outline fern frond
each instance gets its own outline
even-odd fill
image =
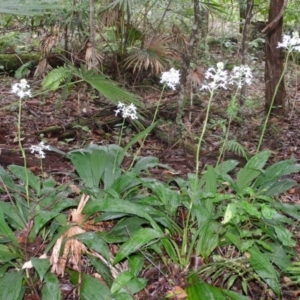
[[[231,152],[233,152],[247,159],[248,159],[248,154],[246,150],[243,145],[242,145],[238,142],[235,140],[229,140],[226,142],[225,149]]]
[[[71,69],[65,66],[66,67],[61,67],[54,69],[48,73],[42,82],[42,88],[44,89],[48,89],[53,91],[59,88],[62,82],[72,75]]]

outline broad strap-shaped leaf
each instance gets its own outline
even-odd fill
[[[173,263],[178,264],[179,264],[180,252],[180,251],[176,242],[171,239],[167,238],[163,238],[158,242],[159,247],[155,247],[156,254],[157,253],[161,253],[158,251],[161,251],[161,247],[159,246],[162,246],[165,250]],[[156,243],[155,245],[152,246],[156,246]]]
[[[254,169],[262,171],[271,153],[270,151],[262,151],[254,156],[249,160],[245,166],[245,168],[252,169]]]
[[[91,249],[93,249],[104,257],[109,264],[110,260],[110,250],[107,244],[104,240],[101,235],[101,233],[95,232],[85,232],[87,233],[83,233],[76,236],[76,239],[81,241],[82,242]]]
[[[201,256],[205,259],[209,257],[209,256],[212,252],[218,245],[219,240],[218,229],[220,226],[220,224],[214,221],[208,220],[202,227],[199,231],[198,237],[199,236],[198,242],[196,248],[196,256]]]
[[[126,293],[120,293],[113,295],[113,298],[111,299],[120,300],[134,300],[133,296],[132,296],[129,294],[125,292]]]
[[[15,165],[11,165],[7,167],[16,177],[26,183],[27,177],[28,179],[28,183],[30,187],[34,189],[37,194],[37,196],[40,196],[41,188],[41,184],[39,178],[34,175],[29,169],[26,169],[22,166]]]
[[[237,180],[236,182],[238,190],[235,192],[242,193],[245,188],[250,186],[250,185],[255,178],[261,174],[261,171],[257,170],[258,169],[246,168],[246,167],[242,169],[237,173]]]
[[[123,151],[124,156],[125,154],[133,145],[139,141],[143,140],[156,126],[158,122],[155,122],[148,127],[134,136],[130,141],[124,148]]]
[[[92,255],[87,255],[90,261],[90,264],[94,267],[98,274],[100,274],[102,278],[106,283],[109,286],[107,287],[111,287],[113,283],[113,278],[110,267],[109,265],[98,258]]]
[[[217,175],[215,171],[212,167],[208,165],[207,168],[207,170],[201,179],[205,181],[205,183],[203,187],[203,191],[207,193],[211,193],[215,194],[217,191]]]
[[[131,172],[132,172],[136,174],[140,174],[143,170],[147,170],[156,166],[160,163],[159,162],[158,158],[151,156],[145,156],[147,157],[142,157],[139,159],[137,161],[131,170]]]
[[[293,203],[284,203],[274,202],[272,206],[276,209],[281,211],[285,213],[287,215],[297,220],[299,220],[300,218],[300,207],[298,204],[297,206]]]
[[[0,237],[3,236],[12,240],[13,241],[17,241],[17,239],[14,233],[8,225],[5,220],[5,219],[1,206],[0,207]]]
[[[22,283],[23,271],[13,271],[11,272],[7,272],[4,276],[0,278],[0,289],[1,299],[10,300],[22,299],[22,294],[21,296],[22,290]]]
[[[265,253],[268,257],[269,261],[270,261],[274,264],[280,269],[284,271],[287,268],[292,264],[290,255],[289,251],[286,251],[286,248],[281,245],[280,243],[276,244],[274,243],[270,243],[270,248],[271,248],[270,252],[268,251]]]
[[[134,255],[130,255],[130,257],[128,259],[128,263],[130,271],[136,276],[141,272],[144,266],[144,257],[142,255],[138,254]]]
[[[239,163],[237,160],[228,160],[221,163],[215,167],[215,170],[217,173],[221,173],[226,174],[234,169]]]
[[[44,277],[47,272],[48,271],[50,267],[50,263],[49,259],[45,259],[33,257],[31,258],[31,262],[33,266],[39,275],[41,282],[43,282]]]
[[[283,179],[285,180],[275,182],[270,186],[267,188],[264,186],[261,187],[258,191],[264,195],[271,197],[277,196],[287,191],[297,185],[297,182],[293,180],[289,179]]]
[[[218,288],[203,282],[197,282],[189,285],[186,289],[187,295],[188,295],[187,300],[227,300],[228,298],[234,300],[249,300],[249,298],[234,292],[227,290]]]
[[[139,250],[144,246],[148,244],[154,240],[157,240],[163,237],[162,231],[158,231],[150,228],[142,228],[133,234],[133,235],[128,241],[121,245],[117,254],[114,260],[113,264],[115,264],[119,262],[131,254],[134,253]]]
[[[274,226],[274,228],[276,235],[278,239],[284,246],[291,247],[295,247],[296,243],[296,241],[292,239],[293,237],[293,235],[291,231],[286,228],[285,228],[282,226]]]
[[[106,242],[110,243],[122,243],[128,240],[133,234],[135,232],[141,228],[143,224],[144,225],[149,223],[146,219],[133,216],[135,217],[129,217],[121,219],[110,231],[106,231],[96,234],[101,234],[101,235]]]
[[[111,299],[111,293],[108,287],[95,278],[84,274],[82,280],[82,282],[80,292],[80,299],[83,300],[96,300],[94,299],[100,300],[104,300]]]
[[[127,282],[125,286],[118,292],[121,293],[125,293],[128,295],[133,295],[139,292],[145,288],[147,283],[147,280],[143,278],[141,278],[133,277],[132,279]]]
[[[111,293],[113,294],[119,292],[123,287],[124,286],[134,277],[133,273],[132,273],[129,271],[125,271],[121,273],[120,273],[114,281],[111,287]]]
[[[0,182],[3,182],[6,186],[12,190],[14,190],[15,186],[15,184],[9,173],[1,166],[0,167]]]
[[[37,214],[34,219],[34,225],[29,235],[29,239],[34,239],[39,232],[49,221],[53,219],[60,214],[57,212],[48,211],[44,211],[40,210]]]
[[[42,292],[42,299],[45,300],[61,300],[61,295],[60,291],[59,282],[57,276],[51,273],[52,272],[47,272],[45,276],[44,277],[45,284],[43,285]]]
[[[269,260],[266,255],[259,251],[257,247],[253,246],[248,251],[250,255],[249,260],[248,258],[250,264],[257,274],[265,281],[278,297],[279,297],[280,293],[280,287],[279,283],[278,274],[274,267]]]
[[[18,253],[11,252],[13,251],[8,247],[6,245],[0,244],[0,257],[1,267],[4,263],[9,262],[19,257]],[[2,274],[0,272],[0,278]]]
[[[177,209],[180,204],[180,196],[176,190],[173,190],[168,186],[161,182],[157,180],[156,180],[152,182],[144,182],[143,186],[145,186],[151,190],[158,201],[158,202],[161,207],[165,207],[165,211],[174,216],[177,211]]]
[[[295,164],[295,159],[291,158],[292,159],[277,162],[266,168],[265,172],[258,177],[255,182],[253,186],[253,187],[257,188],[270,182],[277,182],[280,177],[294,173],[296,173],[300,171],[300,166],[299,164]]]
[[[93,201],[89,201],[86,205],[83,211],[83,213],[89,214],[93,214],[97,212],[110,212],[115,213],[113,212],[119,213],[135,215],[145,219],[149,221],[149,222],[154,228],[158,228],[158,225],[150,215],[150,214],[144,211],[145,210],[143,205],[140,205],[129,201],[118,199],[103,199],[99,198],[101,199],[96,199]]]
[[[135,174],[133,174],[130,172],[126,172],[118,177],[112,184],[111,187],[111,189],[116,191],[118,195],[128,190],[141,184],[140,180],[137,179]]]
[[[88,188],[93,188],[98,187],[101,179],[106,167],[107,157],[107,152],[103,149],[94,149],[92,150],[87,148],[83,150],[75,150],[68,153],[68,156],[71,160],[74,166],[80,177],[85,183]]]
[[[19,214],[17,209],[10,203],[0,201],[0,205],[2,210],[4,214],[9,220],[9,224],[12,225],[13,225],[13,227],[19,230],[22,230],[24,227],[24,225],[26,222],[22,220]]]

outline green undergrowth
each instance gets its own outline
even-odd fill
[[[3,299],[22,299],[25,295],[37,295],[44,300],[62,299],[59,275],[68,276],[81,299],[132,299],[147,286],[148,278],[142,277],[146,269],[158,268],[161,277],[171,278],[171,273],[175,270],[184,279],[178,293],[186,293],[187,299],[248,299],[252,294],[251,287],[253,283],[258,287],[262,298],[269,296],[281,299],[283,289],[281,279],[285,275],[296,285],[299,280],[299,265],[294,262],[296,255],[296,237],[300,212],[300,206],[296,203],[282,202],[277,198],[297,184],[288,175],[299,172],[300,167],[293,158],[267,166],[270,151],[260,152],[249,160],[243,168],[238,169],[238,161],[231,160],[220,163],[217,167],[207,166],[197,179],[196,174],[188,174],[187,179],[175,178],[168,182],[151,177],[151,168],[168,168],[153,157],[139,157],[129,170],[122,170],[122,163],[127,151],[116,145],[102,146],[92,145],[84,149],[72,151],[67,154],[75,169],[72,184],[60,184],[51,177],[43,178],[20,166],[12,165],[5,169],[0,166],[0,288]],[[62,274],[57,274],[54,251],[57,259],[66,255],[68,261]],[[80,223],[70,217],[70,211],[78,210],[83,196],[87,200],[80,209]],[[76,241],[83,250],[79,253],[67,246]],[[26,201],[25,181],[27,171],[30,201]],[[191,262],[195,259],[202,261],[196,268]],[[175,288],[177,284],[169,279],[170,288]],[[170,293],[163,296],[175,299],[175,294]],[[75,235],[65,234],[71,230],[77,231]],[[58,241],[61,248],[57,251]]]

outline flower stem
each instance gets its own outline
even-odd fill
[[[146,139],[148,135],[149,134],[145,135],[140,146],[136,152],[135,153],[132,161],[128,170],[129,171],[133,167],[134,163],[136,160],[140,152],[144,145]],[[166,86],[166,84],[164,84],[161,92],[160,97],[157,103],[155,112],[151,123],[149,127],[152,126],[156,119],[159,109],[160,104],[161,102],[162,96]]]
[[[183,239],[181,253],[183,257],[186,254],[188,242],[189,236],[188,238],[189,229],[190,229],[189,225],[191,217],[191,214],[194,202],[197,195],[198,184],[199,178],[198,179],[199,174],[200,160],[200,151],[205,132],[206,132],[208,121],[211,106],[213,97],[214,95],[214,91],[213,88],[210,92],[210,96],[206,112],[206,116],[203,125],[202,132],[200,136],[199,141],[197,145],[196,156],[196,173],[194,182],[194,186],[193,195],[192,195],[188,210],[183,233]],[[190,258],[186,257],[186,261]]]
[[[288,59],[291,52],[292,51],[288,51],[285,61],[283,70],[276,86],[269,108],[266,118],[264,123],[262,132],[260,138],[259,143],[257,147],[256,153],[258,153],[262,144],[263,137],[264,137],[267,126],[271,113],[275,99],[276,96],[279,88],[279,86],[282,80],[284,75],[287,68]]]
[[[18,135],[18,142],[20,150],[21,151],[24,162],[25,180],[26,178],[25,187],[27,204],[29,207],[29,202],[30,198],[29,197],[29,180],[27,168],[26,156],[25,151],[22,145],[21,136],[21,122],[22,104],[22,99],[20,96],[19,100],[19,104],[18,119],[17,125]]]

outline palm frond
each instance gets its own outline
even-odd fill
[[[121,101],[127,104],[132,103],[139,107],[143,106],[142,105],[135,95],[120,87],[118,85],[116,82],[111,80],[102,74],[96,74],[92,71],[88,71],[83,68],[77,69],[71,66],[69,67],[72,68],[72,73],[76,76],[82,79],[88,83],[96,89],[103,95],[112,102],[117,105],[119,101]]]
[[[78,69],[70,64],[66,64],[64,67],[60,67],[49,72],[44,79],[42,83],[43,89],[55,90],[61,87],[61,83],[69,77],[74,76],[79,78],[88,83],[97,90],[108,99],[115,104],[121,101],[127,104],[131,104],[132,103],[139,107],[143,106],[142,105],[135,95],[118,86],[119,85],[102,74],[96,74],[92,70],[88,71],[83,67]]]
[[[205,70],[203,67],[199,66],[198,66],[194,69],[190,69],[188,74],[187,81],[193,87],[198,87],[202,85],[205,75]]]
[[[139,73],[143,70],[147,70],[150,68],[151,75],[157,75],[164,71],[168,62],[168,58],[173,57],[177,55],[176,51],[171,48],[168,44],[173,40],[169,37],[160,34],[151,36],[145,39],[144,47],[135,51],[125,59],[125,65],[126,69],[132,69],[134,73]]]
[[[27,1],[21,0],[10,1],[4,0],[0,0],[0,13],[5,14],[16,15],[35,16],[47,14],[54,13],[58,10],[66,9],[68,7],[63,0],[58,1],[44,0],[42,4],[38,1],[28,0]]]

